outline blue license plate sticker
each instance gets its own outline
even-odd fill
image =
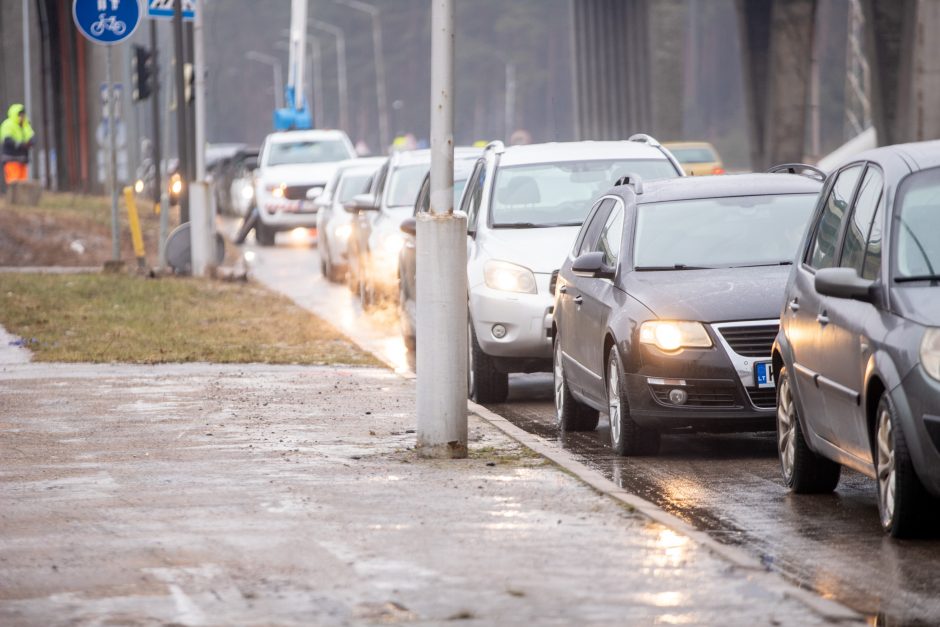
[[[755,365],[755,380],[758,388],[770,388],[775,386],[774,382],[772,366],[772,362],[757,362]]]

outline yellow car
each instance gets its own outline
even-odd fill
[[[725,170],[720,156],[712,145],[706,142],[669,142],[663,144],[676,158],[680,163],[685,171],[686,175],[693,176],[725,174]]]

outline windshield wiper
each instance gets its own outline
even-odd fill
[[[639,266],[634,268],[635,271],[659,271],[682,270],[691,270],[714,269],[713,267],[701,266],[695,266],[683,264],[677,264],[670,266]]]
[[[516,222],[512,223],[503,223],[493,224],[493,228],[509,228],[513,229],[532,228],[540,228],[558,226],[553,224],[547,224],[527,222]]]
[[[783,261],[766,263],[751,264],[732,266],[730,267],[737,268],[762,267],[781,266],[785,266],[792,265],[794,261],[788,260]]]
[[[935,282],[940,281],[940,275],[936,274],[926,274],[920,275],[898,277],[894,278],[895,282],[900,283],[920,281],[931,281]]]

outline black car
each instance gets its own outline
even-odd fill
[[[829,176],[796,264],[790,275],[772,362],[778,388],[778,446],[785,483],[796,493],[831,492],[838,484],[842,465],[877,479],[881,526],[897,538],[917,532],[931,496],[940,496],[940,174],[940,141],[881,148],[864,153]]]
[[[783,173],[664,180],[645,184],[634,177],[596,201],[558,275],[553,318],[555,403],[558,423],[562,430],[594,430],[600,411],[609,414],[612,447],[621,455],[656,454],[663,430],[747,431],[773,428],[776,400],[769,365],[788,271],[815,205],[822,178]]]

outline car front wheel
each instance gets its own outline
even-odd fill
[[[498,371],[489,356],[484,353],[477,340],[472,321],[468,325],[468,391],[470,399],[478,403],[497,403],[504,402],[508,395],[508,374]]]
[[[618,348],[614,346],[610,349],[607,368],[607,388],[611,446],[620,456],[633,456],[656,455],[660,447],[660,434],[657,430],[640,426],[631,417],[627,397],[625,376]]]
[[[876,462],[879,510],[882,529],[892,537],[901,538],[913,536],[919,532],[924,513],[924,507],[929,498],[920,481],[913,466],[905,436],[900,424],[896,419],[896,413],[888,394],[884,393],[881,398],[877,409],[876,440]]]
[[[560,335],[556,334],[553,355],[553,373],[554,397],[556,412],[556,423],[560,431],[591,431],[596,429],[599,419],[599,412],[577,400],[571,393],[567,385],[563,368],[561,341]]]
[[[778,453],[785,483],[794,493],[813,494],[832,492],[838,484],[842,466],[813,452],[809,447],[803,433],[788,371],[783,366],[778,374],[777,413],[777,431]]]

